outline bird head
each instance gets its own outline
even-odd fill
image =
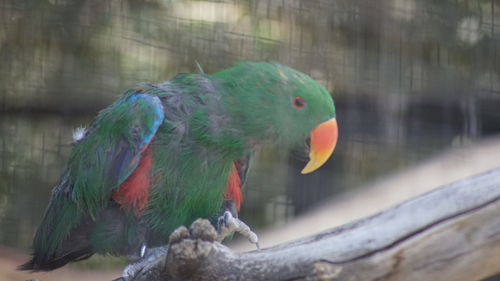
[[[275,141],[281,145],[288,146],[298,144],[310,137],[310,160],[301,173],[309,173],[317,169],[327,161],[335,147],[338,134],[335,109],[331,95],[323,86],[307,75],[284,65],[278,63],[256,62],[239,62],[235,66],[213,74],[218,78],[222,79],[226,96],[226,107],[232,117],[243,131],[246,138],[258,142],[268,140]]]

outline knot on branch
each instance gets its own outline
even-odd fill
[[[189,230],[183,226],[176,229],[171,235],[169,239],[169,252],[167,256],[167,264],[169,272],[173,273],[175,278],[186,280],[195,274],[197,270],[211,251],[213,247],[213,244],[217,237],[217,232],[208,220],[204,219],[197,219],[191,226]]]

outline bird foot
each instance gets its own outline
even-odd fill
[[[141,258],[134,262],[126,266],[124,270],[121,278],[114,280],[126,281],[131,280],[140,273],[153,267],[157,264],[165,261],[165,258],[168,252],[168,247],[164,247],[146,248],[144,244],[141,248],[140,252]]]
[[[221,242],[228,236],[236,232],[240,233],[242,235],[248,239],[250,243],[255,244],[258,249],[260,248],[258,241],[258,236],[251,230],[249,226],[239,219],[234,217],[229,211],[225,211],[223,215],[220,218],[219,216],[217,226],[218,232],[217,241]]]

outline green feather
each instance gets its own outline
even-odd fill
[[[277,142],[286,147],[302,142],[317,124],[335,117],[335,109],[330,94],[321,85],[305,74],[278,63],[243,62],[214,74],[180,74],[168,81],[158,84],[141,83],[134,89],[125,92],[121,98],[99,114],[86,132],[85,136],[74,145],[67,168],[67,172],[55,190],[41,226],[37,233],[34,244],[35,252],[33,261],[24,268],[40,268],[59,258],[59,253],[75,251],[89,243],[93,252],[106,253],[121,253],[140,244],[141,239],[146,239],[149,246],[165,244],[171,231],[180,225],[187,225],[199,217],[211,218],[220,211],[229,174],[234,162],[241,158],[247,158],[258,145],[268,142]],[[151,184],[146,209],[141,214],[118,208],[111,196],[137,167],[143,150],[146,146],[153,151],[152,167],[150,172]],[[69,244],[76,231],[82,231],[88,241],[79,246],[77,241],[72,244],[73,249],[62,249],[63,245]],[[303,108],[293,107],[293,101],[296,96],[302,97],[306,103]],[[44,267],[50,269],[61,266],[53,263]],[[110,226],[110,218],[118,222]],[[67,259],[79,259],[75,256]]]

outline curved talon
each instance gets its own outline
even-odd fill
[[[140,258],[143,258],[146,254],[147,249],[146,244],[142,244],[141,246],[140,253]]]
[[[216,229],[219,234],[221,232],[222,224],[224,223],[223,220],[223,216],[222,216],[218,218],[217,221],[217,227]]]
[[[152,248],[147,248],[144,243],[141,249],[141,254],[144,248],[144,256],[138,260],[134,262],[127,265],[123,271],[121,279],[119,277],[116,281],[120,280],[121,281],[133,280],[136,275],[146,269],[154,266],[154,264],[161,262],[165,259],[168,251],[168,246],[164,246]]]
[[[228,211],[225,211],[223,215],[223,221],[226,227],[228,227],[229,220],[233,218],[232,214]]]

